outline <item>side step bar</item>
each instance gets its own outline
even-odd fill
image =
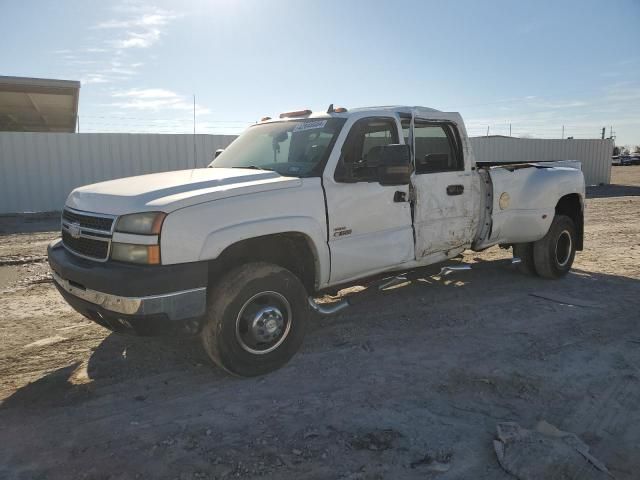
[[[310,295],[308,298],[308,303],[312,310],[321,315],[326,316],[334,314],[339,312],[347,308],[351,305],[347,299],[344,299],[338,302],[332,303],[326,306],[322,304],[317,303]]]
[[[371,295],[369,288],[375,287],[379,291],[405,282],[409,280],[406,275],[399,275],[391,278],[383,279],[378,285],[374,284],[366,289],[362,294],[356,294],[342,300],[326,305],[318,303],[313,297],[308,296],[308,304],[313,311],[321,315],[326,316],[337,313],[353,305],[352,301],[367,294]],[[435,276],[444,277],[457,272],[471,270],[472,266],[468,264],[443,266]],[[517,265],[522,262],[520,258],[514,257],[508,261],[512,265]],[[490,262],[492,266],[496,264],[503,264],[505,261]]]

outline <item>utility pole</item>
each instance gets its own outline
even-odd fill
[[[489,132],[490,126],[487,126],[487,131],[486,136],[488,137],[489,136]]]
[[[604,127],[602,128],[601,139],[605,140],[603,139],[605,139],[605,135],[606,127]]]
[[[511,138],[512,134],[512,125],[510,122],[509,127],[509,135]]]
[[[565,130],[565,126],[563,124],[562,127],[562,133],[561,138],[564,139]]]

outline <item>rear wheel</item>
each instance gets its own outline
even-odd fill
[[[548,232],[542,239],[533,243],[533,255],[536,272],[541,276],[546,278],[557,279],[567,274],[571,268],[575,257],[576,249],[576,231],[574,223],[571,218],[563,215],[556,215],[553,220]]]
[[[298,278],[288,270],[273,264],[257,262],[243,265],[233,270],[219,280],[208,294],[208,317],[201,333],[202,342],[206,352],[214,362],[232,374],[249,377],[268,373],[279,368],[289,361],[301,346],[306,329],[308,311],[306,290]]]
[[[522,243],[520,244],[513,244],[513,256],[514,258],[518,257],[521,261],[517,266],[518,271],[525,274],[532,275],[536,275],[533,253],[533,243]]]

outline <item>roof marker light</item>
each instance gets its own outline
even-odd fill
[[[334,104],[330,104],[328,108],[326,113],[328,114],[335,113],[343,113],[347,112],[347,109],[343,107],[340,107],[334,108]]]
[[[281,118],[296,117],[300,117],[309,115],[313,112],[310,110],[307,109],[303,110],[293,111],[281,113],[279,117]]]

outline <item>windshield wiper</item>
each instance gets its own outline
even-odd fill
[[[234,166],[230,168],[232,168],[251,169],[267,171],[273,171],[273,169],[263,168],[265,167],[260,167],[253,165],[249,165],[251,166]]]

